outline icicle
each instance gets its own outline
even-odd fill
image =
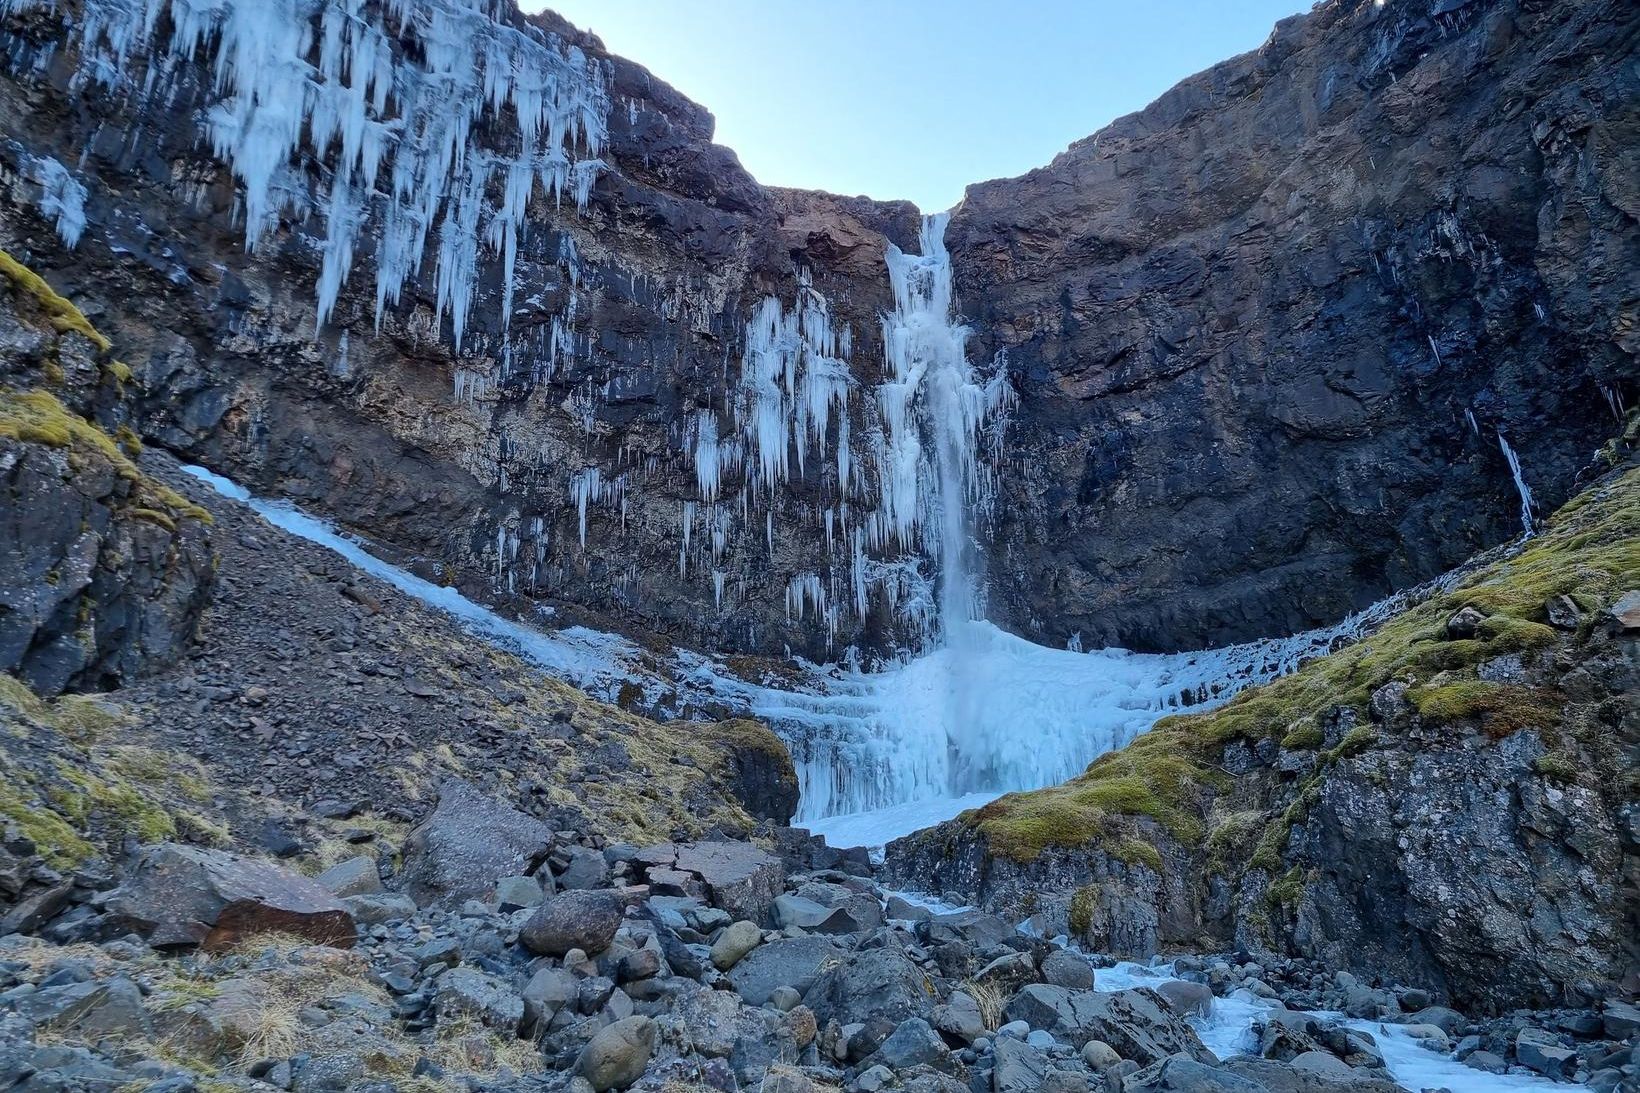
[[[166,63],[202,55],[213,64],[217,101],[201,114],[210,147],[241,184],[247,250],[253,250],[285,218],[322,208],[329,226],[316,290],[320,324],[330,315],[353,267],[355,244],[369,220],[376,236],[376,324],[422,266],[430,233],[438,230],[437,311],[449,317],[459,347],[476,285],[480,240],[502,263],[501,323],[510,326],[517,252],[529,202],[539,183],[556,199],[567,189],[583,210],[603,164],[609,108],[606,68],[548,32],[510,24],[498,8],[468,0],[388,0],[385,12],[355,0],[86,0],[76,29],[80,63],[73,80],[151,97]],[[149,52],[148,83],[138,88],[124,75],[137,51]],[[482,147],[474,135],[499,126],[512,129]],[[153,40],[165,14],[173,27],[167,42]],[[384,193],[380,187],[382,165],[391,158],[393,168]],[[490,181],[500,178],[500,202],[489,199]],[[67,240],[74,216],[58,223]],[[311,160],[322,160],[327,170],[315,173]]]
[[[1535,532],[1535,504],[1530,490],[1524,479],[1520,462],[1516,453],[1500,430],[1497,435],[1501,451],[1504,455],[1520,498],[1520,516],[1524,536],[1529,537]]]
[[[41,216],[52,221],[63,244],[70,249],[76,249],[87,224],[85,205],[88,196],[85,186],[75,179],[68,169],[55,158],[24,156],[24,162],[30,178],[41,187],[42,193],[38,205]]]

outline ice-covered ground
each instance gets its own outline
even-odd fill
[[[1372,1035],[1395,1082],[1409,1090],[1444,1089],[1452,1093],[1493,1093],[1561,1088],[1557,1083],[1538,1076],[1522,1074],[1493,1075],[1467,1066],[1449,1054],[1425,1048],[1409,1035],[1402,1025],[1350,1018],[1348,1026]],[[1251,1026],[1257,1015],[1275,1005],[1259,999],[1246,990],[1238,990],[1214,1000],[1210,1015],[1191,1019],[1203,1043],[1221,1059],[1252,1050],[1256,1045]],[[1172,964],[1146,965],[1124,961],[1111,968],[1095,969],[1095,988],[1110,992],[1137,986],[1153,986],[1164,979],[1177,978]],[[1316,1017],[1338,1018],[1343,1015],[1317,1010]]]

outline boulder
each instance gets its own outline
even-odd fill
[[[533,877],[520,875],[501,878],[496,884],[495,895],[496,904],[501,911],[506,912],[539,906],[543,902],[545,894],[541,883]]]
[[[85,981],[41,988],[21,997],[14,1002],[17,1013],[30,1021],[60,1033],[73,1035],[88,1042],[110,1037],[125,1040],[141,1040],[150,1034],[150,1026],[140,989],[129,979],[117,978],[105,981]]]
[[[1156,985],[1155,989],[1175,1012],[1182,1016],[1207,1016],[1211,1013],[1214,997],[1212,991],[1204,984],[1183,980],[1167,980]]]
[[[827,937],[816,936],[775,940],[760,945],[732,967],[727,976],[734,989],[748,1005],[764,1005],[775,989],[784,985],[805,994],[818,978],[824,965],[842,958],[844,951]]]
[[[351,912],[337,897],[307,877],[267,861],[206,848],[163,843],[145,848],[123,884],[107,898],[108,913],[156,943],[169,940],[198,942],[208,949],[224,949],[249,934],[283,931],[323,944],[351,946],[357,935]]]
[[[549,965],[540,968],[531,976],[522,993],[525,1019],[539,1028],[544,1028],[565,1005],[573,1003],[577,996],[577,982],[574,974],[566,969]]]
[[[1095,1038],[1083,1044],[1080,1052],[1083,1063],[1096,1073],[1102,1073],[1121,1062],[1121,1056],[1109,1045]]]
[[[1099,1039],[1114,1048],[1121,1056],[1147,1066],[1180,1052],[1208,1064],[1217,1060],[1202,1044],[1193,1030],[1152,991],[1142,988],[1111,992],[1073,989],[1035,983],[1022,989],[1007,1006],[1005,1014],[1010,1021],[1023,1020],[1036,1029],[1044,1029],[1062,1041],[1080,1048],[1090,1040]]]
[[[560,889],[577,890],[599,888],[608,886],[611,870],[602,852],[586,847],[574,846],[565,851],[562,868],[555,869],[555,880]]]
[[[755,923],[743,919],[726,927],[714,942],[711,949],[712,964],[721,971],[728,971],[758,946],[762,939],[761,931]]]
[[[967,993],[960,991],[953,991],[945,1003],[933,1008],[930,1021],[934,1028],[969,1044],[986,1034],[986,1027],[977,1001]]]
[[[805,994],[805,1001],[821,1021],[855,1022],[879,1018],[895,1023],[930,1012],[937,999],[935,985],[926,972],[912,963],[899,948],[878,948],[851,953],[840,962],[822,972]]]
[[[847,934],[870,928],[874,923],[860,923],[846,906],[827,906],[813,900],[790,894],[783,894],[774,899],[773,914],[775,925],[781,928],[796,927],[810,933]]]
[[[572,891],[559,893],[545,900],[520,928],[518,941],[535,954],[562,957],[574,948],[593,955],[608,948],[623,920],[624,906],[620,896],[614,891]]]
[[[896,1071],[920,1065],[943,1067],[950,1066],[950,1054],[944,1042],[926,1020],[913,1017],[901,1022],[880,1046],[873,1060]]]
[[[472,967],[459,966],[451,969],[437,979],[434,1000],[440,1020],[470,1016],[485,1026],[507,1034],[516,1034],[525,1012],[525,1003],[522,997],[504,980]]]
[[[994,1046],[994,1067],[992,1075],[992,1087],[995,1093],[1038,1093],[1044,1083],[1048,1066],[1048,1057],[1045,1052],[1019,1039],[998,1038]]]
[[[650,1017],[633,1016],[618,1020],[597,1032],[582,1050],[575,1064],[575,1073],[587,1081],[596,1093],[629,1087],[642,1076],[657,1042],[657,1026]]]
[[[1578,1062],[1578,1055],[1576,1051],[1563,1045],[1556,1035],[1540,1029],[1528,1028],[1520,1031],[1515,1041],[1515,1056],[1521,1064],[1551,1079],[1560,1080],[1570,1077],[1575,1070]]]
[[[469,899],[488,900],[502,878],[532,873],[550,851],[553,835],[550,827],[456,779],[442,783],[436,808],[408,834],[403,850],[405,890],[421,905],[455,909]]]
[[[1233,1072],[1206,1064],[1187,1055],[1176,1055],[1158,1061],[1124,1078],[1120,1087],[1124,1093],[1271,1093],[1271,1087]]]
[[[712,904],[735,917],[763,924],[777,895],[783,890],[785,873],[780,859],[750,843],[732,842],[703,842],[677,846],[674,864],[677,870],[694,874],[703,882]]]
[[[317,884],[338,897],[346,897],[377,894],[383,890],[375,858],[360,855],[339,863],[320,873],[314,879]]]
[[[1061,949],[1051,952],[1042,962],[1041,973],[1044,980],[1052,985],[1074,989],[1091,989],[1094,985],[1093,968],[1086,958],[1070,950]]]
[[[382,893],[378,894],[341,897],[341,901],[353,915],[357,924],[374,925],[403,920],[413,917],[418,909],[411,898],[395,893]]]

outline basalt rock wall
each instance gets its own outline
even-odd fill
[[[1640,20],[1632,3],[1457,0],[1406,3],[1348,0],[1281,22],[1264,46],[1194,77],[1025,176],[971,187],[947,234],[977,354],[1005,353],[1020,396],[993,555],[993,615],[1039,639],[1169,650],[1301,630],[1341,616],[1521,532],[1520,502],[1500,436],[1515,451],[1540,510],[1556,507],[1635,398],[1640,248],[1640,80],[1635,63]]]
[[[914,207],[759,186],[713,137],[707,111],[559,19],[457,0],[296,6],[307,20],[251,25],[234,4],[202,26],[161,1],[152,24],[122,23],[112,0],[13,1],[0,19],[0,240],[104,325],[136,373],[144,437],[266,493],[288,497],[475,595],[696,646],[821,657],[917,642],[932,568],[915,545],[875,541],[863,528],[879,501],[881,315],[893,307],[884,248],[918,248]],[[1519,503],[1497,434],[1507,437],[1543,507],[1559,502],[1634,390],[1637,232],[1635,15],[1625,4],[1350,0],[1282,24],[1265,47],[1194,78],[1024,178],[973,186],[947,232],[974,359],[1006,367],[1019,397],[997,474],[990,612],[1038,639],[1178,648],[1292,630],[1333,618],[1519,531]],[[289,71],[249,64],[232,49],[239,35],[284,49]],[[418,262],[393,249],[419,238]],[[447,141],[441,123],[472,115]]]

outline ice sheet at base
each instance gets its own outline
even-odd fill
[[[880,848],[893,840],[953,818],[964,811],[985,805],[1001,794],[994,792],[981,792],[950,798],[938,798],[912,802],[869,812],[835,816],[809,821],[804,824],[812,833],[824,836],[829,846],[841,848],[856,847]]]

